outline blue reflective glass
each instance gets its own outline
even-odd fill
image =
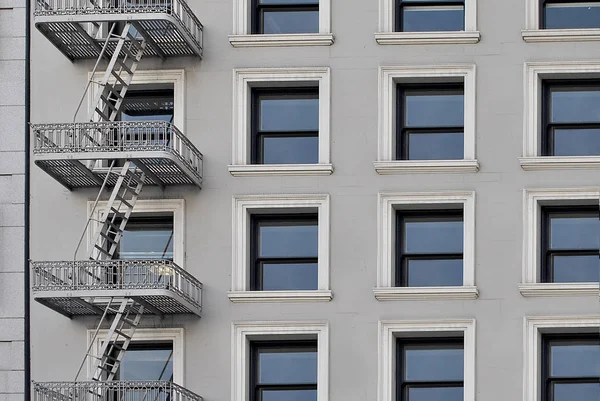
[[[554,383],[553,387],[554,397],[554,401],[596,401],[600,400],[600,383]]]
[[[579,344],[551,345],[550,350],[551,372],[551,377],[600,377],[600,337],[596,344]]]
[[[263,13],[263,34],[278,34],[301,33],[319,33],[319,11],[269,11],[265,10]]]
[[[318,227],[316,223],[312,224],[296,225],[291,223],[288,225],[261,225],[259,229],[259,256],[264,257],[317,257],[318,253]]]
[[[306,384],[317,383],[317,351],[289,352],[267,352],[261,351],[259,354],[259,384],[296,384],[301,383]]]
[[[461,94],[440,94],[412,93],[407,90],[405,98],[405,125],[407,128],[414,127],[462,127],[464,124],[464,96]]]
[[[463,387],[445,387],[425,388],[411,387],[408,391],[408,401],[463,401]]]
[[[260,100],[260,118],[259,131],[281,132],[292,131],[318,131],[319,125],[319,102],[318,98],[276,98],[272,99],[266,98]]]
[[[317,401],[317,390],[261,390],[262,397],[262,401]]]
[[[551,240],[550,245],[551,249],[570,249],[574,250],[583,249],[599,249],[600,245],[600,221],[598,215],[586,217],[552,216],[550,220]]]
[[[287,290],[314,290],[318,289],[318,263],[291,263],[287,264],[275,263],[264,263],[262,267],[263,271],[262,282],[262,290],[266,291]]]
[[[119,246],[119,259],[164,259],[173,260],[173,229],[172,228],[158,229],[136,230],[129,230],[126,228],[122,235]]]
[[[568,129],[556,128],[554,131],[554,156],[585,156],[600,155],[600,129]]]
[[[421,32],[444,31],[460,31],[464,30],[464,6],[436,6],[428,7],[424,6],[422,7],[403,7],[402,14],[402,32]]]
[[[405,381],[459,381],[463,380],[464,368],[463,348],[434,348],[416,345],[414,346],[405,346],[404,350],[405,366],[404,377]]]
[[[575,255],[571,256],[553,256],[553,282],[561,282],[565,283],[572,282],[589,282],[596,283],[600,282],[600,258],[596,255]]]
[[[408,160],[456,160],[464,158],[464,137],[463,133],[430,133],[408,132]]]
[[[149,349],[143,350],[129,349],[123,358],[119,370],[119,380],[162,380],[171,381],[173,377],[173,351],[168,349],[157,349],[153,350]]]
[[[404,232],[404,253],[463,253],[463,221],[416,221],[406,217]]]
[[[551,122],[558,123],[595,123],[600,122],[600,90],[563,90],[555,89],[551,91]]]
[[[463,259],[449,259],[447,260],[408,260],[408,279],[407,286],[412,287],[445,286],[463,286]]]
[[[545,29],[579,29],[600,28],[600,3],[583,2],[579,3],[570,3],[547,4],[545,7]]]
[[[264,135],[262,141],[263,145],[262,152],[262,164],[315,164],[319,162],[319,139],[315,136],[310,137],[306,136],[272,136]]]

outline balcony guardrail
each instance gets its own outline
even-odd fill
[[[33,401],[202,401],[202,397],[176,384],[166,381],[83,381],[81,382],[33,382]]]

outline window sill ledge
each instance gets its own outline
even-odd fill
[[[228,170],[232,176],[238,177],[243,176],[261,176],[284,175],[307,176],[322,175],[324,176],[332,174],[334,170],[332,164],[271,164],[267,165],[229,165]]]
[[[600,156],[571,156],[565,157],[548,156],[544,157],[521,157],[519,160],[522,169],[526,171],[548,170],[559,169],[589,169],[600,168]]]
[[[332,300],[333,296],[332,291],[328,290],[310,290],[306,291],[230,291],[228,294],[230,301],[234,303],[252,303],[297,302],[328,302]]]
[[[530,283],[528,284],[519,284],[519,290],[522,296],[527,297],[537,297],[560,296],[600,296],[600,285],[597,283]]]
[[[479,292],[476,286],[462,286],[460,287],[403,287],[373,288],[375,298],[380,301],[413,300],[459,299],[468,300],[478,299]]]
[[[378,174],[383,175],[387,175],[407,173],[433,173],[438,172],[442,173],[463,172],[477,172],[480,166],[477,160],[432,160],[424,161],[403,160],[399,161],[377,161],[373,163]]]
[[[565,42],[588,41],[600,41],[600,29],[561,29],[547,30],[542,29],[538,30],[522,30],[522,37],[525,42],[533,43],[546,42]]]
[[[263,34],[241,35],[229,35],[229,41],[232,46],[236,48],[265,47],[309,46],[331,46],[334,42],[334,36],[330,33],[315,33],[313,34]]]
[[[406,45],[429,44],[474,44],[479,42],[481,36],[479,31],[453,31],[449,32],[383,32],[375,33],[375,39],[378,44],[383,45]]]

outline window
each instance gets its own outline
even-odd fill
[[[581,29],[600,28],[600,2],[596,1],[584,0],[568,1],[570,0],[539,0],[541,9],[543,10],[540,14],[540,27],[543,29]]]
[[[319,98],[318,87],[314,88],[264,89],[255,88],[252,92],[253,96],[252,111],[253,124],[252,141],[252,160],[254,164],[314,164],[319,162]]]
[[[598,205],[589,207],[547,207],[542,209],[543,218],[542,223],[543,241],[542,248],[543,268],[542,281],[560,283],[587,282],[600,283],[600,261],[598,256],[600,252],[600,223]]]
[[[464,0],[396,0],[397,7],[396,16],[396,31],[403,32],[422,32],[445,31],[460,31],[464,30],[465,21],[464,12]]]
[[[137,90],[128,90],[122,106],[120,120],[123,121],[164,121],[172,123],[174,114],[174,94],[173,89],[155,90]]]
[[[119,243],[117,251],[115,255],[115,259],[160,259],[173,260],[173,216],[147,216],[133,215],[128,221]]]
[[[398,129],[396,143],[396,160],[460,160],[464,158],[464,93],[462,84],[440,85],[408,85],[398,84],[398,109],[397,113],[398,121]]]
[[[397,234],[396,286],[405,287],[454,286],[463,286],[463,220],[462,211],[442,211],[416,212],[398,211],[396,224]]]
[[[251,289],[261,291],[288,290],[318,290],[318,216],[313,214],[307,215],[272,215],[268,216],[256,215],[252,217],[252,232],[253,268],[251,274]]]
[[[277,341],[267,342],[257,341],[251,342],[251,361],[250,376],[252,381],[250,401],[275,401],[290,400],[317,401],[318,369],[318,360],[317,341],[309,340],[307,341]]]
[[[319,33],[319,0],[253,0],[253,34],[278,34],[301,33]]]
[[[166,381],[173,381],[173,342],[141,342],[135,341],[130,343],[120,365],[114,380],[130,380],[151,381],[155,380]]]
[[[542,146],[545,156],[585,156],[600,155],[600,84],[596,80],[587,82],[581,81],[562,82],[558,81],[544,81],[544,122],[545,130],[542,140]]]
[[[396,394],[397,401],[441,400],[448,401],[463,401],[464,373],[464,350],[463,338],[450,338],[410,339],[399,337],[397,341],[397,376],[396,383],[397,387]]]

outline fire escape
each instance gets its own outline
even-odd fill
[[[32,124],[33,140],[33,159],[36,165],[70,190],[88,187],[100,188],[73,260],[32,262],[32,293],[36,301],[70,318],[78,316],[99,316],[99,323],[73,382],[33,382],[33,395],[37,401],[200,401],[201,397],[170,381],[126,381],[114,380],[143,315],[191,314],[200,316],[202,283],[170,260],[114,259],[122,236],[144,186],[192,185],[200,188],[202,180],[202,154],[172,123],[161,121],[117,121],[141,58],[150,56],[164,58],[186,56],[202,57],[202,25],[184,0],[35,0],[34,22],[37,29],[70,60],[95,59],[95,64],[72,122],[66,123]],[[86,122],[76,122],[82,103],[88,97],[93,99]],[[86,237],[91,238],[87,260],[76,260],[78,250]],[[89,369],[89,381],[78,380]],[[99,350],[92,349],[96,343],[101,344]]]

